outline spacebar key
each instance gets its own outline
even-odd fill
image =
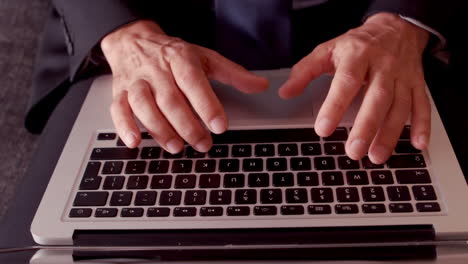
[[[135,159],[137,158],[139,149],[137,148],[132,149],[126,148],[119,147],[115,148],[94,148],[91,154],[90,160],[116,160]]]

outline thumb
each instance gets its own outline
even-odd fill
[[[201,61],[205,72],[209,79],[213,79],[234,87],[239,90],[245,93],[260,93],[267,89],[269,85],[268,79],[261,77],[250,72],[243,67],[235,63],[212,50],[201,47],[199,47],[205,59]]]
[[[288,80],[281,86],[278,92],[279,96],[284,99],[289,99],[302,94],[307,85],[313,80],[325,73],[333,71],[333,66],[331,59],[332,42],[328,42],[318,46],[308,55],[293,66]]]

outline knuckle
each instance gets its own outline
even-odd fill
[[[171,38],[171,40],[165,43],[161,46],[161,50],[164,57],[168,58],[168,59],[176,57],[182,57],[187,56],[192,53],[193,53],[193,47],[188,43],[179,38]]]
[[[165,90],[158,93],[159,96],[156,96],[156,101],[157,105],[164,109],[166,109],[170,111],[179,105],[180,105],[181,101],[182,101],[177,91],[175,91],[172,89],[167,89],[169,90]]]
[[[133,87],[132,88],[129,92],[128,96],[128,100],[130,104],[136,106],[140,105],[144,103],[148,100],[148,96],[147,89],[144,87],[146,86],[137,85]]]

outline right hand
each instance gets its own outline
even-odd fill
[[[235,87],[244,93],[256,93],[261,92],[268,88],[268,80],[251,73],[239,65],[227,59],[216,52],[206,48],[185,42],[180,39],[166,35],[158,25],[151,21],[137,21],[122,27],[104,37],[101,43],[102,50],[111,68],[113,76],[113,101],[110,111],[117,132],[127,146],[131,148],[138,146],[141,140],[141,134],[134,118],[134,114],[156,141],[168,152],[177,153],[183,149],[184,140],[200,152],[206,152],[212,147],[212,138],[201,122],[212,132],[218,134],[224,132],[228,127],[227,117],[220,102],[213,91],[208,80],[213,79]]]

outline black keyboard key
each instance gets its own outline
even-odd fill
[[[430,202],[426,203],[416,203],[416,208],[418,212],[440,212],[441,210],[440,205],[436,202]]]
[[[390,202],[389,207],[390,212],[395,213],[408,213],[413,212],[413,208],[411,204],[412,203],[391,203]]]
[[[252,171],[262,171],[263,169],[263,160],[261,159],[244,159],[243,162],[243,171],[249,172]]]
[[[201,174],[200,176],[199,187],[202,188],[218,188],[220,185],[220,175],[218,174]]]
[[[335,205],[335,210],[336,214],[357,214],[359,211],[358,206],[354,204],[339,204]]]
[[[272,144],[260,144],[255,146],[255,155],[259,157],[275,156],[275,146]]]
[[[142,208],[122,208],[121,213],[121,217],[142,217],[144,212],[144,209]]]
[[[386,208],[384,204],[364,204],[363,203],[362,208],[363,213],[369,214],[380,213],[384,213],[386,212]]]
[[[314,215],[331,214],[331,207],[328,205],[309,205],[308,208],[308,213]]]
[[[314,159],[314,165],[317,170],[333,170],[336,168],[335,163],[335,161],[333,157],[317,157],[315,158]]]
[[[347,128],[341,127],[337,127],[335,131],[329,137],[325,137],[324,140],[327,141],[346,141],[348,136],[346,129]]]
[[[289,203],[306,203],[308,202],[307,191],[305,188],[297,188],[295,189],[287,189],[286,192],[286,202]]]
[[[154,189],[168,189],[171,187],[172,183],[172,176],[170,175],[156,175],[152,177],[151,188]]]
[[[279,144],[278,147],[278,152],[279,156],[297,156],[298,154],[298,148],[296,144]]]
[[[293,173],[292,173],[286,172],[288,173],[273,173],[273,186],[278,187],[289,186],[293,186],[294,184],[294,177]]]
[[[215,158],[219,158],[228,157],[229,153],[229,147],[226,145],[213,145],[211,149],[210,149],[208,153],[210,157]]]
[[[267,170],[270,171],[283,171],[287,170],[287,160],[284,158],[268,158],[266,164],[267,162]]]
[[[164,207],[151,207],[153,208],[148,208],[147,212],[147,216],[150,217],[168,217],[170,214],[170,208]]]
[[[219,162],[219,171],[222,172],[238,172],[240,169],[240,163],[238,159],[221,159]]]
[[[159,204],[162,205],[179,205],[181,202],[182,191],[162,191],[161,194],[159,201]]]
[[[412,184],[431,183],[431,181],[429,173],[427,170],[396,170],[395,173],[396,178],[399,184]]]
[[[176,217],[191,217],[196,216],[197,209],[194,207],[175,207],[174,210],[173,215]]]
[[[202,190],[195,190],[191,191],[186,191],[184,201],[185,205],[204,205],[206,202],[206,198],[207,194],[206,191]]]
[[[321,155],[322,153],[321,149],[321,145],[318,143],[304,143],[302,144],[301,145],[301,149],[302,155],[306,156],[310,156]]]
[[[227,208],[227,215],[230,216],[248,216],[250,213],[250,208],[247,206],[231,206]]]
[[[384,164],[375,164],[371,162],[368,156],[365,156],[362,160],[363,167],[366,169],[380,169],[384,168]]]
[[[145,172],[146,168],[146,161],[129,161],[126,166],[125,171],[126,174],[141,174]]]
[[[342,172],[340,171],[330,171],[328,172],[322,172],[322,184],[326,186],[331,186],[344,185],[344,181]]]
[[[421,150],[417,149],[412,145],[410,141],[399,141],[396,146],[395,148],[395,152],[398,153],[421,153]]]
[[[410,134],[411,126],[405,126],[402,131],[401,136],[400,134],[400,139],[410,139]]]
[[[103,167],[102,174],[119,174],[121,173],[123,168],[124,162],[120,161],[108,161],[110,162],[105,162]]]
[[[122,139],[120,137],[117,139],[116,146],[121,147],[125,147],[126,146]]]
[[[359,200],[359,196],[357,188],[353,187],[342,187],[336,189],[337,201],[340,202],[346,202],[344,203],[351,202],[358,202]]]
[[[115,140],[116,136],[116,133],[99,133],[97,137],[97,140]]]
[[[232,193],[230,190],[213,190],[211,191],[210,192],[210,204],[217,204],[215,205],[222,204],[229,204],[231,203],[231,199]]]
[[[315,186],[319,185],[319,181],[318,174],[317,172],[300,172],[298,173],[297,174],[297,182],[299,186]]]
[[[350,158],[346,156],[340,156],[342,157],[338,157],[338,167],[341,169],[345,170],[349,170],[360,169],[360,166],[359,161],[353,160]]]
[[[257,201],[257,194],[256,190],[250,189],[239,189],[241,190],[236,190],[235,195],[235,200],[236,204],[255,204]]]
[[[87,166],[83,175],[83,178],[89,178],[96,177],[98,176],[101,165],[101,162],[93,161],[89,162],[88,162]]]
[[[388,170],[381,170],[377,171],[371,171],[371,175],[372,181],[373,183],[378,185],[387,184],[393,184],[394,182],[392,175],[392,172]]]
[[[174,160],[172,163],[171,173],[190,173],[192,170],[192,160]]]
[[[189,146],[186,148],[185,157],[188,158],[205,158],[206,154],[207,153],[200,152],[194,149],[193,147]]]
[[[361,189],[362,193],[363,201],[368,202],[372,202],[385,201],[385,197],[383,188],[381,187],[364,187]]]
[[[217,144],[226,144],[230,143],[234,144],[265,143],[284,142],[319,141],[320,139],[319,137],[312,128],[295,128],[291,129],[266,129],[244,130],[229,130],[221,134],[217,135],[213,135],[213,141]]]
[[[153,139],[153,138],[150,134],[149,132],[142,132],[141,135],[141,139],[146,140]]]
[[[163,158],[168,159],[179,159],[183,157],[184,155],[183,151],[182,151],[178,153],[173,154],[169,152],[165,151],[163,151]]]
[[[415,200],[421,201],[436,200],[437,200],[437,197],[434,189],[433,186],[429,185],[415,185],[411,187],[413,188],[412,189]]]
[[[260,216],[264,216],[275,215],[277,214],[277,207],[275,206],[255,206],[254,209],[254,215]]]
[[[148,185],[149,179],[149,177],[145,175],[140,175],[138,176],[130,176],[127,183],[127,189],[146,189]]]
[[[333,194],[333,192],[331,188],[312,188],[311,191],[311,198],[314,203],[329,203],[334,201]]]
[[[281,189],[264,189],[260,191],[260,197],[261,203],[266,204],[275,204],[282,203],[282,193]]]
[[[69,217],[72,218],[85,218],[90,217],[92,213],[92,209],[86,208],[74,208],[70,210]]]
[[[141,157],[143,159],[157,159],[160,157],[161,149],[160,147],[144,147],[142,148]]]
[[[150,206],[155,204],[157,195],[157,192],[153,191],[137,191],[135,199],[134,204],[138,206]]]
[[[231,153],[233,157],[250,157],[252,154],[252,149],[250,145],[233,145],[232,148]]]
[[[344,155],[345,153],[345,151],[344,144],[340,142],[335,142],[331,143],[325,143],[324,146],[324,151],[326,155]]]
[[[301,205],[295,205],[293,206],[290,205],[286,206],[281,206],[281,214],[284,215],[303,215],[304,213],[304,207]]]
[[[206,159],[202,160],[197,160],[195,166],[195,172],[201,173],[205,173],[214,172],[216,169],[216,160],[212,159]]]
[[[221,207],[201,207],[200,210],[200,216],[222,216],[223,214],[223,208]]]
[[[122,189],[124,184],[125,178],[124,176],[107,176],[105,179],[103,186],[103,189],[106,190],[115,190]]]
[[[390,201],[407,201],[411,200],[411,199],[408,187],[406,186],[390,186],[388,187],[387,188],[387,193]]]
[[[368,185],[369,183],[369,181],[368,176],[366,171],[347,171],[346,174],[347,179],[347,183],[350,185]]]
[[[422,168],[426,167],[426,164],[423,156],[421,155],[392,155],[387,162],[388,167],[391,168]]]
[[[244,187],[245,185],[245,175],[243,174],[225,174],[224,177],[224,185],[222,185],[226,188],[233,188]]]
[[[249,187],[265,187],[269,186],[269,174],[267,173],[250,173],[248,176],[248,183]]]
[[[80,184],[79,189],[80,190],[95,190],[99,189],[102,178],[98,176],[94,177],[87,177],[83,178]]]
[[[174,187],[177,188],[184,189],[191,188],[195,188],[196,184],[196,175],[192,174],[188,174],[186,175],[177,175],[175,181]]]
[[[169,161],[165,160],[154,160],[150,162],[148,170],[149,173],[167,173],[169,168]]]
[[[291,158],[290,162],[291,166],[291,170],[297,171],[302,170],[311,170],[312,168],[311,162],[310,158],[304,157],[300,157],[302,158]]]
[[[118,212],[118,209],[114,208],[97,208],[95,212],[95,217],[101,218],[110,217],[116,217]]]
[[[120,147],[115,147],[117,148],[97,148],[93,149],[93,150],[90,157],[91,160],[119,160],[136,159],[138,155],[139,149],[137,148],[132,149]]]
[[[133,193],[129,191],[124,191],[120,192],[113,192],[111,197],[110,204],[112,206],[126,206],[130,205],[132,199]]]

